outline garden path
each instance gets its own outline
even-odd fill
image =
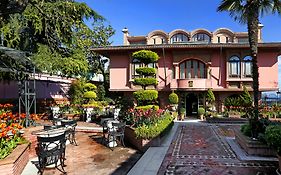
[[[203,123],[199,122],[200,123],[183,123],[179,126],[174,138],[169,148],[158,172],[159,175],[166,174],[190,174],[195,175],[210,174],[214,175],[245,174],[249,175],[264,174],[274,174],[277,167],[277,162],[265,161],[267,162],[257,161],[243,161],[238,159],[225,139],[228,137],[233,137],[233,127],[239,127],[239,125],[224,125]]]

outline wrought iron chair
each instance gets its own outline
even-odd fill
[[[106,135],[108,131],[107,123],[109,120],[113,120],[113,118],[101,118],[101,122],[100,122],[103,129],[103,133],[102,142],[104,144],[106,139]]]
[[[74,145],[78,146],[76,140],[75,136],[75,132],[77,124],[77,121],[75,120],[61,120],[61,124],[63,128],[64,126],[66,129],[66,139],[70,141],[71,144],[76,144]]]
[[[37,136],[38,144],[37,153],[38,157],[38,161],[31,162],[39,169],[38,173],[43,174],[44,169],[48,166],[54,164],[57,169],[65,174],[67,174],[66,173],[63,167],[64,167],[65,154],[66,144],[65,133],[62,134],[46,137],[41,136]],[[59,161],[61,163],[58,165]],[[60,165],[61,169],[59,167]]]
[[[117,123],[113,122],[112,124],[112,128],[109,128],[108,131],[107,141],[110,142],[116,142],[117,144],[118,140],[123,146],[124,148],[125,146],[124,139],[124,135],[126,123],[125,122]]]

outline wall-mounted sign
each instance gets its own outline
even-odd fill
[[[193,87],[193,81],[188,81],[188,85],[189,87]]]

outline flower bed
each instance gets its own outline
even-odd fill
[[[151,146],[160,146],[161,144],[161,139],[164,134],[172,127],[174,117],[168,112],[164,112],[164,111],[160,109],[156,111],[151,109],[146,111],[145,111],[138,109],[130,109],[127,118],[125,118],[130,126],[127,126],[125,130],[125,140],[126,140],[139,150],[144,152],[145,151]]]

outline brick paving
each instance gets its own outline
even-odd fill
[[[179,126],[179,127],[159,170],[157,175],[168,174],[166,175],[179,174],[185,174],[200,175],[204,174],[213,175],[218,175],[241,174],[250,175],[263,174],[274,175],[277,168],[277,162],[244,161],[238,160],[236,156],[226,141],[224,137],[233,137],[233,127],[240,127],[237,125],[219,125],[203,123],[186,123]]]

